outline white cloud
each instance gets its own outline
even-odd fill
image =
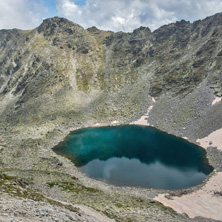
[[[75,20],[76,23],[79,23],[80,19],[82,16],[82,9],[77,5],[73,2],[69,0],[57,0],[57,7],[56,5],[59,14],[71,20]]]
[[[222,0],[140,0],[111,0],[107,1],[99,0],[85,0],[85,4],[80,0],[0,0],[0,29],[7,28],[14,28],[29,29],[37,27],[42,22],[43,18],[56,15],[56,11],[53,4],[56,4],[58,15],[69,19],[81,25],[85,28],[92,26],[96,26],[101,29],[105,30],[122,31],[129,32],[141,26],[145,26],[154,30],[163,25],[183,19],[191,21],[198,20],[222,11]]]
[[[2,0],[4,1],[0,1],[0,29],[9,29],[13,28],[28,29],[34,28],[39,25],[42,20],[42,19],[48,12],[48,10],[42,6],[43,5],[39,3],[39,4],[34,1],[26,0]]]
[[[96,26],[101,29],[119,31],[130,31],[141,26],[149,26],[152,30],[156,29],[162,25],[174,22],[183,19],[191,21],[198,20],[222,11],[222,0],[154,0],[111,0],[107,1],[97,0],[86,0],[85,5],[79,6],[77,1],[73,0],[57,0],[57,7],[59,14],[81,25],[86,28],[92,26]]]
[[[61,0],[63,1],[58,1],[58,4],[57,8],[59,12],[60,13],[65,15],[66,17],[81,16],[82,12],[80,8],[75,3],[68,0]]]

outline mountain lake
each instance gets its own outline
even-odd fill
[[[121,126],[114,126],[90,128],[85,128],[71,132],[68,136],[53,149],[58,154],[67,157],[76,165],[81,172],[92,178],[103,181],[118,186],[128,186],[148,188],[176,190],[191,187],[200,184],[206,179],[207,175],[213,171],[213,167],[209,165],[206,156],[206,151],[202,148],[185,140],[163,132],[152,127],[135,125],[123,125]]]

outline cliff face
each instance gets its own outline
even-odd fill
[[[90,121],[105,121],[120,120],[125,121],[136,118],[143,114],[151,102],[151,97],[158,99],[168,95],[183,98],[194,91],[204,83],[205,87],[212,88],[212,92],[218,96],[222,96],[222,79],[221,75],[222,53],[221,41],[222,31],[221,24],[222,14],[217,14],[201,21],[197,21],[192,24],[183,20],[174,24],[164,26],[153,32],[143,26],[130,33],[117,33],[101,31],[94,27],[84,30],[81,26],[62,18],[57,17],[44,20],[42,24],[34,30],[24,31],[15,29],[0,31],[0,95],[1,105],[0,112],[1,122],[9,124],[39,124],[50,121],[60,124],[69,122],[78,123]]]

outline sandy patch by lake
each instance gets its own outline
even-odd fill
[[[206,137],[199,139],[197,139],[197,141],[200,145],[202,147],[206,149],[210,146],[213,147],[218,147],[216,148],[222,151],[222,128],[220,129],[219,129],[213,132]]]
[[[210,178],[205,185],[201,189],[189,194],[182,195],[181,197],[171,196],[171,198],[167,198],[167,194],[161,194],[154,199],[162,203],[166,206],[173,208],[176,212],[181,213],[185,213],[191,218],[199,216],[222,221],[222,172],[216,172],[215,175]],[[218,129],[207,136],[207,137],[196,140],[200,145],[202,147],[206,149],[210,146],[217,147],[217,149],[222,150],[222,129]]]
[[[160,194],[153,199],[162,203],[166,206],[173,208],[176,212],[181,213],[185,213],[191,218],[197,217],[199,216],[203,217],[222,221],[222,172],[216,172],[212,177],[211,176],[205,185],[200,189],[192,193],[181,195],[183,196],[170,196],[170,199],[168,193]],[[213,132],[206,137],[198,139],[197,141],[200,145],[202,147],[206,149],[210,146],[216,147],[222,151],[222,128]],[[149,113],[152,110],[153,106],[150,106],[146,114],[136,121],[131,124],[145,125],[149,126],[150,124],[148,123]],[[221,101],[221,99],[216,98],[212,105],[216,104],[216,103]],[[184,139],[189,140],[186,136]]]
[[[199,190],[189,194],[183,195],[180,197],[172,196],[170,199],[165,197],[165,196],[169,194],[161,194],[159,195],[155,198],[154,199],[162,203],[166,206],[173,208],[176,212],[181,213],[185,213],[191,218],[193,218],[199,216],[207,218],[209,218],[217,220],[222,220],[222,196],[218,194],[222,191],[221,187],[222,181],[222,172],[218,172],[213,176],[209,180],[204,187]]]
[[[213,100],[212,105],[216,105],[214,104],[218,103],[222,101],[222,98],[221,97],[217,97]]]
[[[142,125],[149,126],[153,126],[149,124],[151,123],[148,122],[149,114],[153,107],[153,105],[152,105],[150,106],[149,107],[146,114],[144,114],[141,118],[136,121],[135,121],[130,124]],[[152,97],[152,102],[154,103],[156,102],[155,98]]]

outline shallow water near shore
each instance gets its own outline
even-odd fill
[[[62,155],[73,161],[80,171],[93,178],[101,180],[119,186],[130,186],[161,189],[181,189],[197,185],[203,182],[207,175],[213,171],[206,158],[206,151],[198,146],[190,143],[185,140],[162,132],[154,128],[146,126],[130,125],[114,126],[94,128],[87,128],[78,130],[71,132],[67,138],[56,146],[54,150],[57,154]]]

